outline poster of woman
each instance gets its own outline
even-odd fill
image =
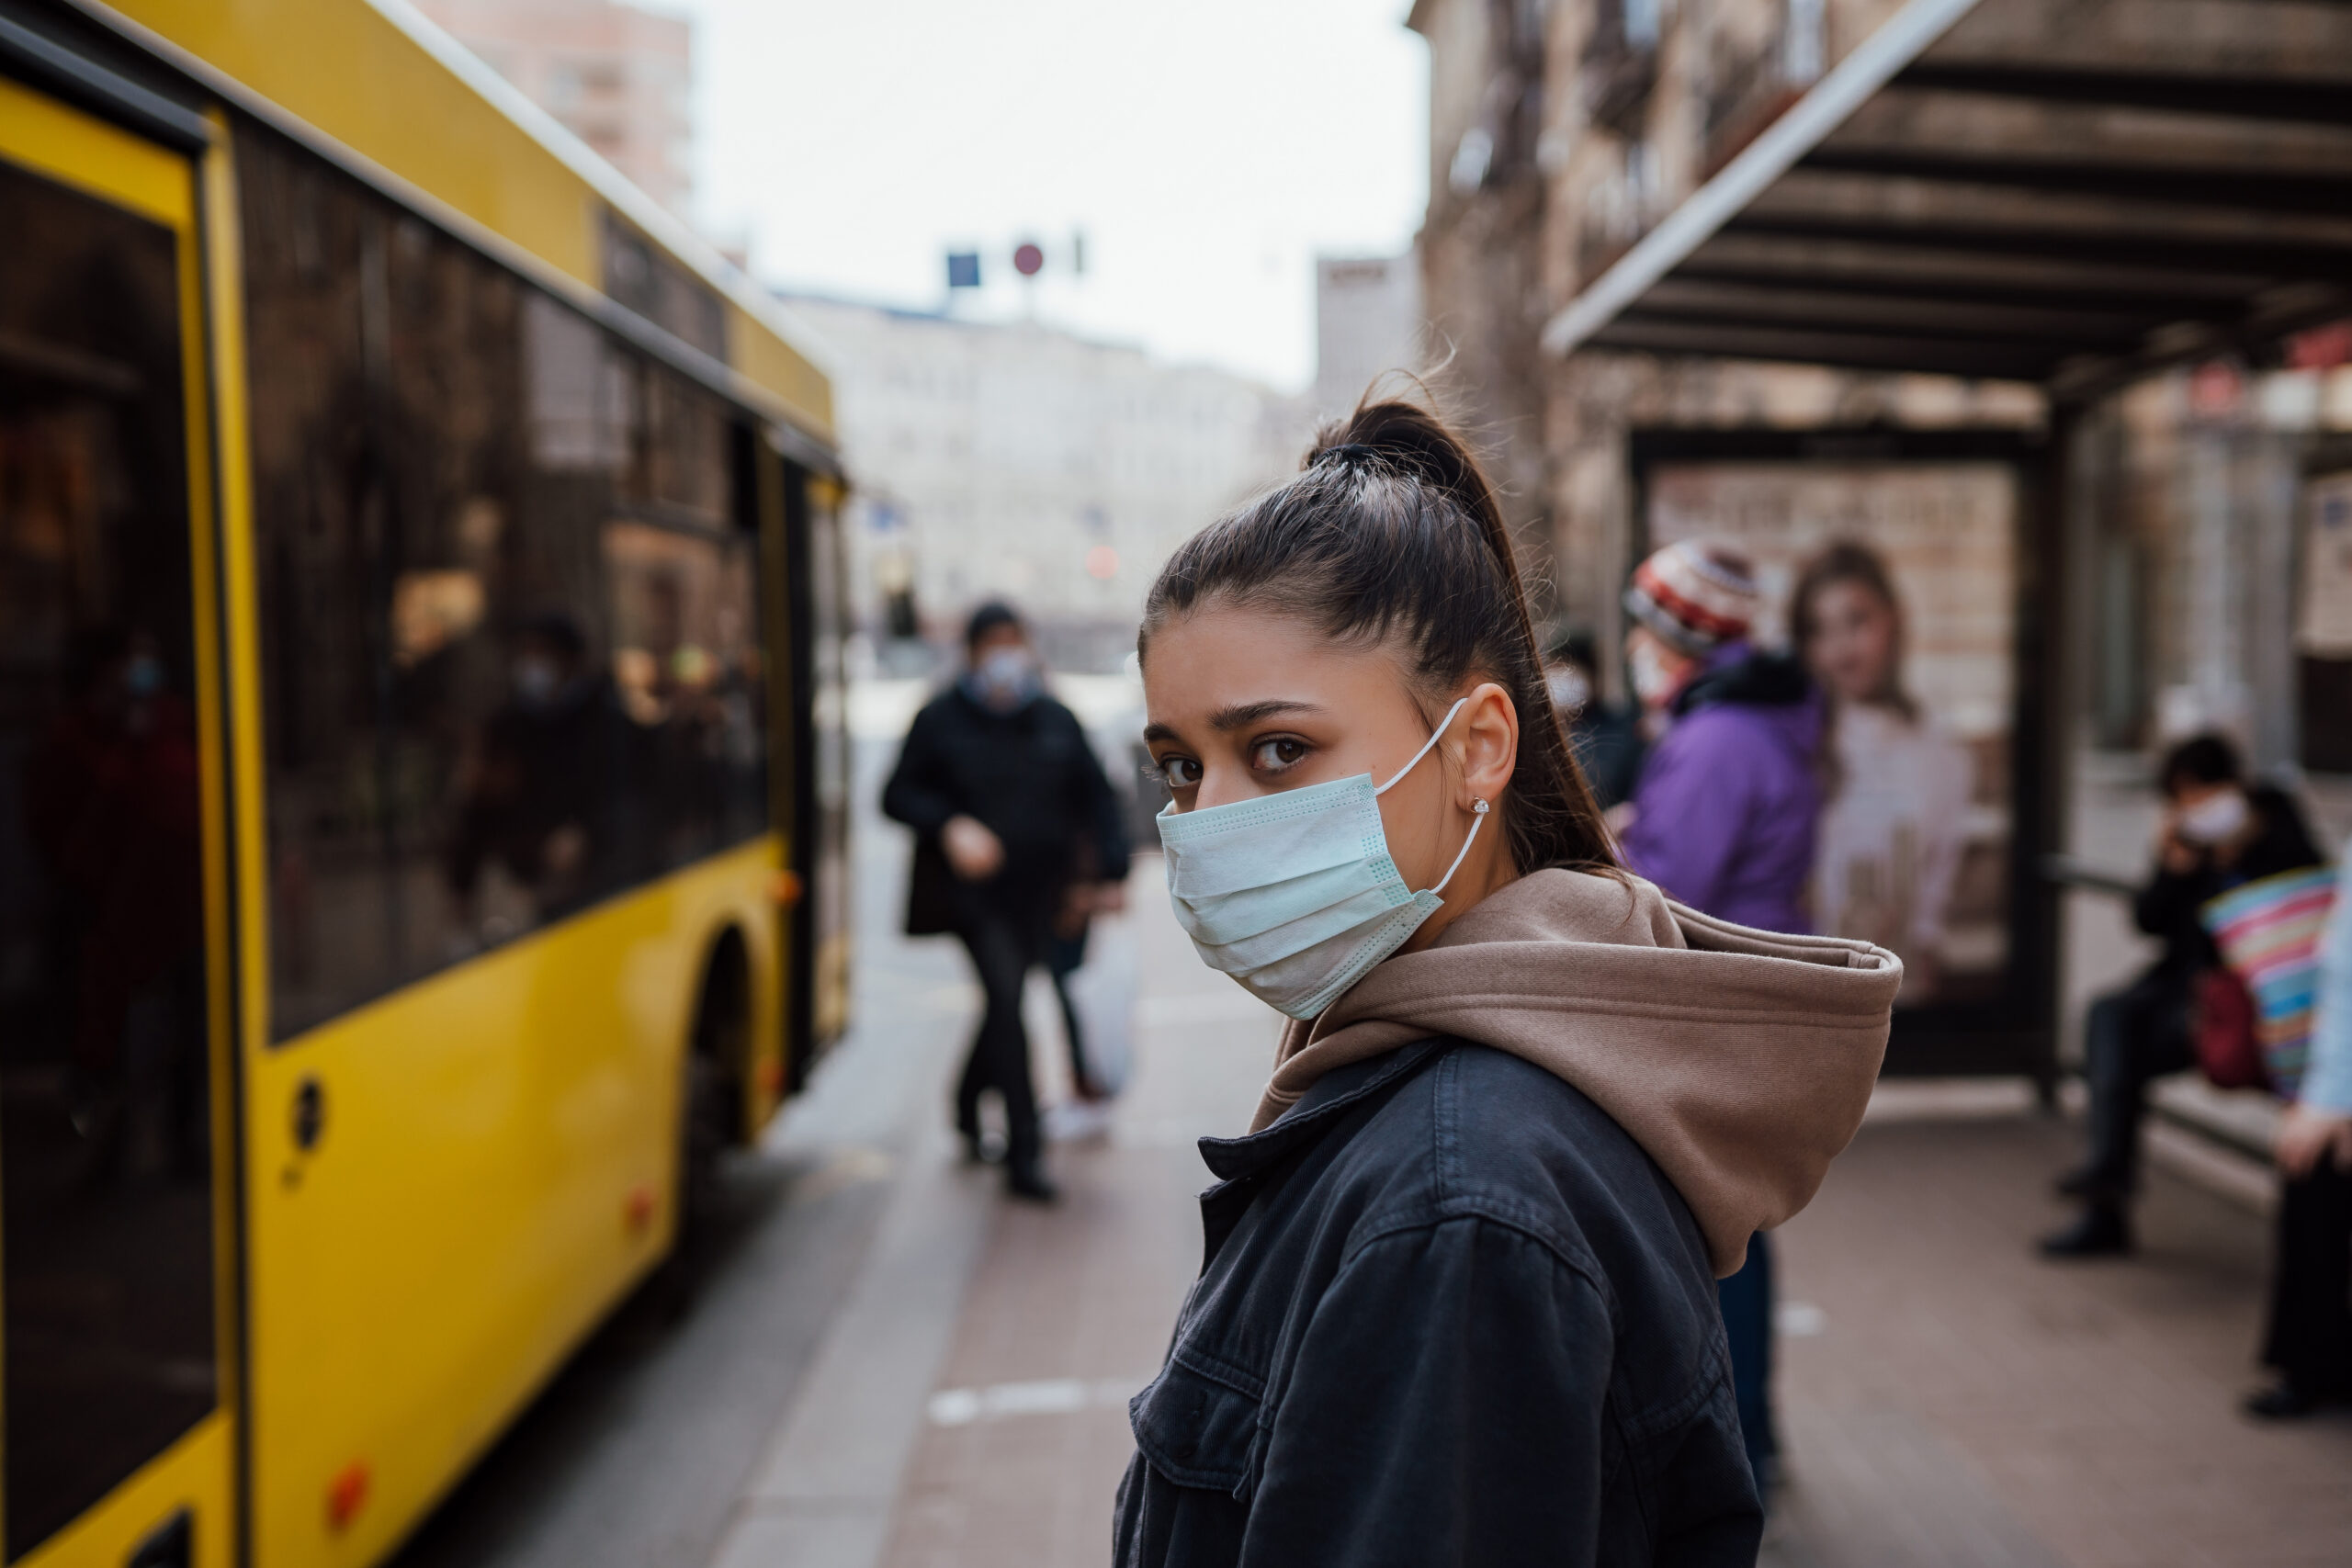
[[[1817,931],[1866,938],[1900,953],[1907,969],[1901,1006],[1979,1001],[1998,993],[2007,979],[2015,580],[2013,476],[2002,465],[1694,462],[1659,466],[1650,476],[1648,520],[1653,545],[1702,536],[1724,540],[1749,556],[1767,603],[1756,642],[1797,654],[1823,693],[1829,718],[1818,763],[1825,786],[1808,912]]]
[[[1829,716],[1821,767],[1829,787],[1818,829],[1812,913],[1822,930],[1871,940],[1904,956],[1907,996],[1914,1002],[1935,995],[1940,976],[1947,919],[1967,837],[1966,808],[1974,791],[1974,761],[1966,748],[1922,709],[1903,681],[1904,608],[1883,558],[1867,544],[1839,540],[1811,558],[1796,580],[1791,615],[1796,651],[1827,698]]]

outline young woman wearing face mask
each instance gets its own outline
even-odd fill
[[[1623,871],[1553,713],[1496,496],[1458,438],[1417,407],[1379,402],[1327,434],[1298,477],[1196,536],[1172,558],[1148,598],[1141,644],[1150,748],[1175,796],[1160,822],[1171,901],[1203,958],[1289,1018],[1250,1134],[1204,1141],[1206,1256],[1159,1375],[1129,1407],[1137,1450],[1119,1493],[1115,1559],[1121,1565],[1749,1563],[1761,1517],[1741,1442],[1712,1280],[1737,1267],[1750,1234],[1802,1208],[1860,1120],[1881,1058],[1900,965],[1860,941],[1766,935],[1694,914]]]
[[[2044,1255],[2061,1259],[2114,1255],[2132,1250],[2130,1205],[2136,1190],[2140,1133],[2148,1082],[2194,1064],[2192,994],[2197,976],[2221,960],[2199,916],[2205,902],[2243,884],[2324,861],[2293,799],[2277,788],[2246,784],[2234,747],[2216,734],[2182,741],[2166,755],[2158,772],[2165,807],[2155,839],[2154,874],[2134,900],[2134,923],[2164,943],[2159,960],[2130,985],[2092,1002],[2084,1028],[2089,1151],[2084,1165],[2057,1180],[2059,1193],[2083,1201],[2077,1220],[2041,1242]]]

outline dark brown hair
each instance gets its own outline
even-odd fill
[[[2222,734],[2208,732],[2192,737],[2173,747],[2165,756],[2158,770],[2159,787],[2167,797],[2177,793],[2184,784],[2232,784],[2243,783],[2243,768],[2235,747]]]
[[[1144,656],[1155,629],[1212,600],[1306,617],[1330,638],[1376,644],[1396,638],[1426,718],[1472,675],[1494,681],[1510,695],[1521,731],[1516,762],[1501,813],[1516,870],[1612,868],[1616,860],[1600,809],[1576,761],[1549,696],[1517,566],[1496,492],[1468,446],[1436,415],[1409,402],[1371,400],[1320,434],[1299,475],[1187,540],[1164,567],[1147,598],[1137,651]]]
[[[1907,721],[1917,721],[1917,705],[1902,686],[1900,671],[1906,641],[1907,617],[1883,557],[1868,545],[1849,540],[1833,543],[1804,566],[1791,594],[1792,628],[1800,660],[1805,659],[1815,634],[1814,599],[1819,592],[1840,581],[1853,584],[1876,596],[1886,607],[1894,623],[1894,639],[1887,670],[1880,689],[1865,700],[1894,709]]]

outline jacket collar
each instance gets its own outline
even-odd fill
[[[1813,683],[1801,662],[1792,656],[1757,652],[1742,640],[1714,649],[1702,670],[1676,697],[1670,707],[1677,716],[1723,703],[1760,706],[1790,706],[1806,702],[1813,693]]]
[[[1259,1133],[1237,1138],[1203,1137],[1198,1141],[1202,1157],[1212,1173],[1227,1183],[1260,1174],[1276,1163],[1320,1140],[1349,1110],[1419,1069],[1453,1042],[1434,1038],[1406,1045],[1323,1076],[1273,1123]]]

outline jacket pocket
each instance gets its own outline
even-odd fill
[[[1131,1427],[1139,1450],[1149,1465],[1180,1486],[1212,1489],[1243,1498],[1250,1489],[1256,1458],[1263,1381],[1180,1344],[1159,1376],[1129,1403]]]

